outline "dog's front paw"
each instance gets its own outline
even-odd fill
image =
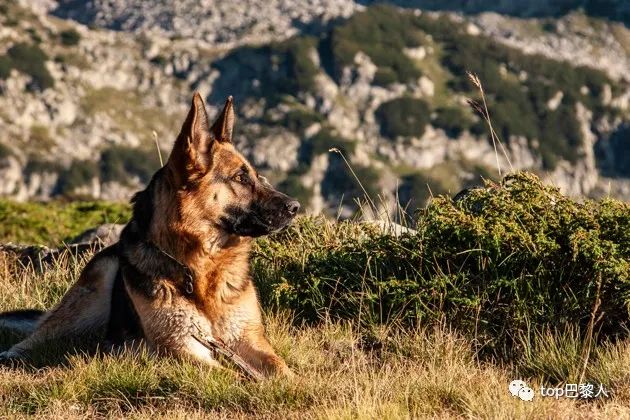
[[[271,377],[282,377],[288,379],[295,379],[296,375],[288,366],[285,361],[279,358],[274,360],[273,364],[268,369],[266,372],[266,376]]]
[[[288,366],[284,365],[286,366],[281,370],[280,370],[279,374],[287,379],[291,380],[295,380],[297,377],[293,370],[291,370]]]
[[[20,353],[16,351],[10,349],[0,353],[0,365],[8,366],[13,367],[23,364],[24,360],[24,356]]]

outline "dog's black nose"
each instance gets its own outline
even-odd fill
[[[289,214],[294,215],[296,214],[300,207],[300,203],[294,199],[286,204],[286,208],[289,213]]]

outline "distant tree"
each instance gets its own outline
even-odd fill
[[[413,136],[420,137],[424,133],[426,125],[430,123],[430,112],[429,107],[426,102],[420,99],[409,97],[401,97],[380,105],[375,114],[380,124],[381,135],[393,139],[399,136]]]
[[[353,206],[356,199],[365,200],[366,191],[370,199],[376,201],[381,192],[379,184],[381,175],[379,171],[372,167],[353,165],[352,172],[346,163],[337,153],[330,154],[329,165],[322,182],[322,193],[328,202],[336,203],[343,198],[343,204]]]
[[[60,39],[62,44],[66,46],[73,46],[78,45],[81,39],[81,35],[76,30],[72,29],[67,29],[69,30],[65,30],[60,33]]]
[[[315,156],[328,153],[331,148],[336,148],[346,155],[350,154],[354,151],[356,144],[354,141],[341,136],[331,129],[327,127],[321,129],[316,135],[302,142],[299,153],[299,158],[301,162],[310,164]]]
[[[103,181],[117,181],[124,184],[128,181],[130,176],[137,176],[143,182],[148,182],[153,174],[159,167],[159,161],[156,152],[148,152],[135,148],[120,146],[115,146],[103,151],[99,163],[100,176]]]
[[[46,54],[37,46],[24,43],[18,43],[11,47],[7,52],[13,64],[13,67],[22,72],[30,75],[33,81],[30,88],[32,90],[44,90],[54,85],[54,80],[48,71],[45,65],[48,58]]]
[[[295,109],[286,113],[282,122],[285,127],[297,134],[301,134],[310,126],[315,123],[323,121],[323,117],[319,114],[309,109]]]
[[[397,191],[398,198],[400,206],[405,210],[407,214],[411,216],[420,208],[425,206],[433,194],[434,196],[447,193],[448,189],[439,181],[428,176],[423,173],[414,173],[403,177]]]
[[[96,163],[89,161],[81,161],[75,160],[69,167],[60,173],[55,190],[55,194],[64,195],[72,195],[77,188],[88,185],[91,181],[98,176],[98,169]]]
[[[433,126],[443,129],[449,137],[456,138],[465,130],[471,128],[471,120],[461,107],[450,106],[452,107],[444,107],[437,110],[436,118],[432,122]]]
[[[406,83],[415,80],[423,74],[413,60],[403,53],[403,48],[420,46],[424,41],[425,34],[415,25],[413,16],[407,13],[400,13],[396,8],[385,5],[377,5],[353,16],[346,23],[335,28],[331,33],[330,46],[334,63],[335,76],[339,77],[344,67],[352,64],[355,56],[359,52],[366,54],[378,68],[374,82],[380,85],[387,85],[394,82]]]
[[[604,173],[608,176],[617,176],[630,177],[630,124],[626,124],[619,127],[616,131],[612,133],[608,139],[597,143],[596,148],[598,163]]]
[[[8,157],[12,155],[13,154],[10,148],[7,146],[1,143],[0,144],[0,159],[3,159]]]
[[[13,67],[10,58],[6,56],[0,56],[0,79],[4,80],[8,78],[10,75],[11,70]]]

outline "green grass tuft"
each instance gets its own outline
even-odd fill
[[[74,202],[70,203],[52,202],[44,204],[38,203],[17,203],[0,199],[0,243],[12,242],[26,244],[39,244],[57,246],[63,241],[67,240],[90,228],[103,223],[127,223],[131,213],[129,206],[124,204],[97,202]]]

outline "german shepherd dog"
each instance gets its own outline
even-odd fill
[[[214,366],[219,365],[213,353],[194,337],[200,332],[222,343],[259,373],[266,375],[280,374],[292,375],[286,363],[277,355],[265,337],[258,297],[249,272],[249,261],[252,238],[278,231],[289,224],[300,208],[297,201],[275,190],[234,147],[231,141],[235,116],[231,96],[213,126],[209,125],[204,102],[199,94],[195,93],[190,110],[165,165],[155,173],[147,187],[133,197],[133,216],[122,232],[119,242],[96,254],[56,307],[45,313],[30,310],[8,312],[0,315],[0,326],[18,329],[28,337],[0,355],[4,359],[28,359],[35,348],[54,338],[74,337],[98,331],[103,342],[120,344],[138,339],[155,352],[198,361]]]

